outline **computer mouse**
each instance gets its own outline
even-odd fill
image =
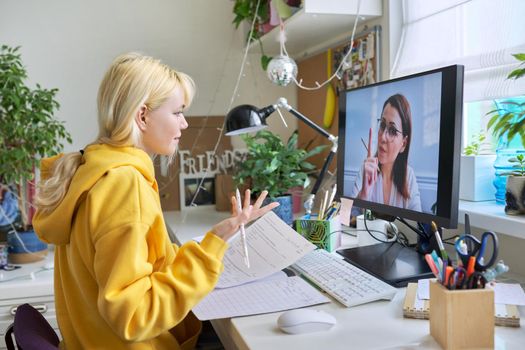
[[[324,331],[329,329],[336,324],[336,320],[334,316],[326,312],[319,310],[304,308],[306,309],[295,309],[287,311],[281,314],[278,319],[277,322],[278,327],[284,332],[291,334],[297,334]]]

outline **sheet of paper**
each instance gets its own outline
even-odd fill
[[[422,300],[429,300],[430,298],[429,291],[429,287],[430,279],[420,279],[422,280],[418,280],[417,297]]]
[[[419,298],[418,294],[416,292],[416,296],[414,302],[414,306],[413,304],[414,309],[419,310],[424,310],[425,306],[425,300]]]
[[[240,238],[232,242],[223,260],[224,264],[224,270],[220,278],[216,288],[226,288],[242,284],[266,277],[285,268],[294,263],[302,257],[317,247],[311,243],[300,235],[283,221],[273,212],[269,212],[259,219],[246,229],[246,233],[250,263],[250,269],[245,265],[243,259],[243,249]]]
[[[281,279],[274,279],[262,281],[258,281],[230,288],[214,290],[207,296],[192,310],[199,320],[207,320],[250,315],[274,312],[330,302],[330,300],[301,278],[297,276]]]
[[[525,305],[525,293],[522,288],[520,284],[496,283],[494,290],[495,303],[514,305]]]
[[[339,213],[341,220],[342,225],[350,226],[351,211],[352,209],[353,204],[353,200],[345,198],[341,198],[341,205]]]

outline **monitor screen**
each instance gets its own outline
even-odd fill
[[[339,120],[338,177],[339,196],[354,199],[354,206],[369,209],[382,214],[428,223],[433,220],[440,226],[450,228],[457,227],[460,145],[462,108],[463,67],[455,65],[346,91],[340,95]]]

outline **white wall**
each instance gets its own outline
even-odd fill
[[[187,116],[225,115],[229,107],[244,51],[243,32],[233,28],[232,1],[228,0],[64,0],[3,0],[0,4],[0,45],[21,46],[22,59],[28,70],[30,87],[39,82],[44,88],[59,88],[58,99],[62,106],[56,117],[65,121],[67,129],[73,136],[73,145],[66,145],[65,151],[77,150],[93,140],[97,135],[96,116],[96,97],[98,86],[105,71],[115,56],[128,51],[139,51],[159,58],[168,64],[191,75],[197,83],[198,93]],[[255,52],[248,57],[252,63],[247,66],[233,105],[248,103],[262,107],[275,102],[280,95],[286,97],[293,106],[296,102],[296,89],[292,86],[284,88],[272,84],[259,66],[259,53]],[[286,138],[296,127],[298,121],[290,115],[285,115],[290,129],[285,130],[277,115],[269,119],[271,129]],[[233,145],[241,146],[241,142],[237,139]]]

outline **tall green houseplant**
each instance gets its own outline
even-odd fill
[[[62,122],[55,119],[53,114],[59,109],[59,104],[56,100],[57,89],[46,89],[37,84],[34,90],[26,85],[27,73],[22,61],[18,46],[14,48],[4,45],[0,49],[0,186],[2,190],[4,200],[8,199],[7,191],[13,194],[18,200],[18,206],[20,213],[22,231],[29,229],[31,224],[27,211],[32,199],[27,194],[27,183],[34,180],[34,170],[38,165],[41,158],[57,154],[63,147],[62,141],[72,142],[71,136],[66,130]],[[0,218],[7,219],[2,211],[0,211]],[[10,222],[11,227],[15,223]]]

